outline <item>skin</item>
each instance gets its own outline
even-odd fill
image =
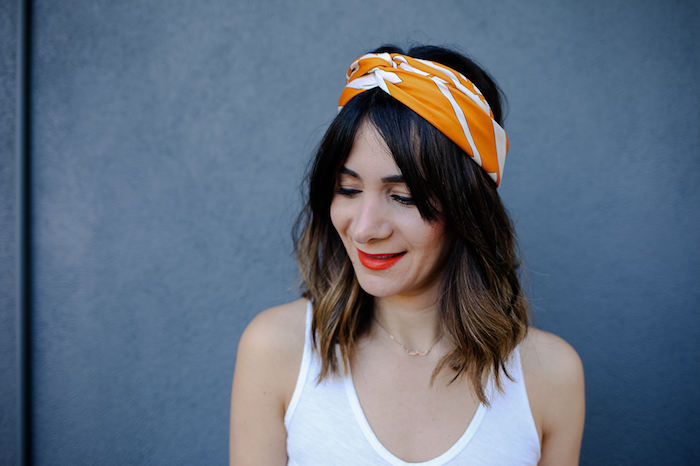
[[[341,174],[331,208],[331,219],[345,246],[362,288],[375,297],[375,317],[387,331],[373,324],[368,334],[360,340],[351,367],[356,391],[366,417],[377,437],[394,455],[408,462],[428,461],[450,448],[466,429],[478,406],[466,380],[447,385],[452,375],[446,368],[431,387],[429,382],[436,363],[450,349],[446,339],[440,339],[437,327],[436,308],[438,285],[445,259],[446,232],[442,222],[425,223],[410,201],[410,193],[399,177],[400,173],[384,142],[372,126],[364,124],[358,133],[353,148]],[[304,343],[306,300],[300,300],[263,311],[248,325],[239,343],[231,402],[230,465],[286,465],[286,432],[283,422],[297,379]],[[542,455],[539,465],[578,465],[585,410],[583,372],[579,356],[565,341],[549,333],[530,328],[520,348],[525,384],[540,441]],[[371,270],[358,260],[358,249],[370,254],[405,254],[387,270]],[[423,350],[438,342],[426,357],[411,357],[388,336],[388,331],[406,347]]]
[[[353,264],[355,273],[362,288],[376,298],[412,308],[426,308],[434,304],[437,296],[437,286],[443,270],[446,257],[445,242],[445,225],[440,221],[429,223],[424,221],[414,203],[399,170],[382,138],[371,125],[363,124],[358,131],[353,147],[341,171],[330,210],[332,223],[338,233]],[[370,254],[403,254],[400,260],[387,270],[373,270],[363,265],[358,257],[358,250]]]

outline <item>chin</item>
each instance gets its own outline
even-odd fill
[[[366,293],[376,298],[386,298],[400,293],[404,290],[391,280],[377,277],[371,277],[356,275],[360,286]]]
[[[400,295],[407,297],[419,298],[420,297],[425,298],[438,293],[439,283],[439,277],[426,278],[423,281],[416,283],[416,281],[409,281],[405,275],[395,276],[379,276],[363,271],[357,272],[356,270],[355,274],[359,284],[363,291],[376,298],[387,298]]]

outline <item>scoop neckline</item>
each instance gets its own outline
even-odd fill
[[[422,462],[415,463],[402,460],[389,451],[379,440],[369,424],[359,401],[354,385],[350,368],[348,368],[348,372],[344,382],[346,393],[355,418],[367,440],[374,450],[378,454],[391,465],[396,466],[438,466],[443,465],[457,456],[466,446],[475,435],[487,411],[486,406],[480,402],[475,413],[461,437],[447,450],[435,458]]]

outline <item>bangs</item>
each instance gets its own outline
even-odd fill
[[[447,146],[456,145],[419,115],[378,88],[358,94],[347,104],[343,111],[347,110],[360,116],[360,121],[365,119],[376,128],[384,140],[405,180],[407,186],[423,219],[430,222],[436,221],[440,213],[439,205],[443,202],[439,187],[441,178],[438,160],[433,160],[436,154],[443,153],[449,150]]]

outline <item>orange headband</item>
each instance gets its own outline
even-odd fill
[[[486,100],[474,84],[457,71],[431,61],[413,58],[398,54],[381,53],[364,55],[352,63],[346,77],[346,85],[339,99],[339,111],[353,97],[366,90],[378,87],[417,113],[459,146],[499,185],[501,180],[508,146],[508,140],[504,130],[493,118],[493,114]]]

